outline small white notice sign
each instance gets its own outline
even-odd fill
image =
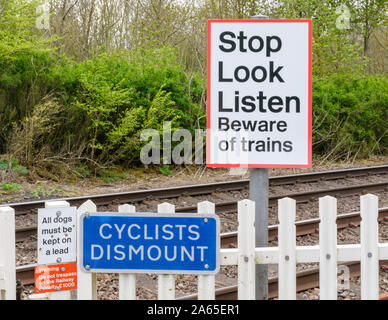
[[[62,208],[39,209],[38,212],[38,265],[47,265],[60,263],[75,262],[76,260],[76,207],[66,207]]]

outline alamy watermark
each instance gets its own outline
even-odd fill
[[[350,270],[348,266],[344,265],[339,265],[337,269],[337,273],[338,275],[337,277],[338,281],[337,285],[337,289],[341,291],[350,290]]]
[[[36,12],[38,16],[36,22],[36,28],[42,30],[49,30],[50,28],[50,7],[49,3],[45,3],[40,5],[36,8]]]
[[[349,8],[344,4],[342,4],[336,8],[336,14],[338,14],[339,15],[336,20],[336,27],[341,30],[348,29],[350,29],[350,18],[351,16]]]
[[[141,132],[140,138],[145,144],[141,150],[140,155],[141,162],[145,165],[169,165],[173,164],[178,165],[202,165],[206,163],[206,158],[205,153],[207,132],[212,136],[212,144],[221,151],[231,151],[232,156],[237,157],[240,163],[248,163],[248,152],[243,151],[248,139],[248,132],[243,131],[230,133],[226,131],[209,130],[196,129],[193,136],[192,132],[184,128],[173,130],[170,122],[163,122],[163,131],[161,134],[158,130],[152,129],[146,129]],[[242,165],[238,168],[230,168],[229,174],[234,175],[243,175],[248,172],[247,166]],[[225,157],[221,159],[213,159],[218,163],[229,163],[228,152]]]

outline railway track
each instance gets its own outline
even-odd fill
[[[311,268],[311,269],[300,271],[296,273],[296,287],[297,293],[320,287],[319,286],[319,268]],[[216,300],[238,300],[238,286],[230,286],[227,287],[216,289],[215,296]],[[278,297],[278,277],[273,277],[268,279],[268,298],[273,299]],[[359,262],[354,262],[350,263],[346,263],[342,264],[349,268],[349,278],[351,279],[360,276],[361,270],[361,266]],[[198,300],[198,296],[195,294],[177,298],[177,300]],[[380,261],[380,267],[384,267],[388,262],[388,261]],[[380,297],[381,301],[382,300],[388,299],[388,298],[385,294]]]
[[[147,199],[163,199],[176,198],[186,194],[192,196],[210,194],[216,192],[220,192],[235,191],[245,189],[249,187],[249,180],[238,180],[236,181],[231,181],[214,183],[155,189],[126,192],[63,198],[59,199],[50,199],[50,201],[67,201],[73,206],[78,206],[90,199],[98,206],[107,205],[114,203],[129,203],[140,202]],[[381,165],[367,167],[318,172],[270,177],[269,182],[271,186],[323,181],[382,174],[388,174],[388,165]],[[9,206],[15,209],[15,215],[22,215],[44,207],[45,200],[4,204],[1,206]],[[377,184],[370,184],[354,187],[351,192],[367,190],[379,189],[388,187],[388,182]],[[292,194],[300,200],[316,197],[328,191],[323,189],[321,193],[313,191],[309,193]],[[271,197],[270,204],[276,202],[279,197],[290,196],[288,195],[277,196]],[[329,192],[345,192],[350,187],[343,187],[341,191],[339,188]],[[191,207],[181,210],[192,210]]]
[[[320,219],[310,219],[308,220],[300,221],[296,222],[296,235],[301,236],[316,233],[319,229],[319,225]],[[20,281],[25,285],[34,285],[34,269],[37,264],[32,264],[30,265],[20,266],[16,268],[17,278]],[[343,214],[337,216],[337,229],[343,229],[349,226],[355,226],[359,224],[361,220],[360,213],[358,212],[351,213]],[[232,232],[228,233],[221,234],[221,248],[233,248],[237,247],[237,232]],[[278,233],[278,225],[274,225],[268,227],[269,240],[276,240]],[[379,209],[379,214],[378,221],[388,221],[388,207]]]
[[[249,187],[249,180],[235,181],[161,189],[156,189],[90,196],[55,199],[49,201],[56,201],[65,200],[75,207],[90,199],[99,206],[115,204],[140,202],[146,199],[160,199],[177,198],[183,195],[192,195],[190,196],[209,194],[219,191],[232,191],[245,189]],[[321,181],[388,173],[388,165],[371,167],[309,173],[275,177],[270,178],[270,186]],[[327,195],[344,196],[370,192],[388,191],[388,180],[387,182],[375,183],[313,191],[276,195],[270,196],[269,202],[270,206],[275,205],[280,198],[289,197],[300,203],[309,201]],[[34,265],[17,266],[17,279],[24,285],[34,285]],[[297,222],[296,227],[297,236],[315,233],[319,227],[319,219],[311,219]],[[31,211],[36,212],[38,208],[44,207],[45,200],[31,202],[7,204],[15,209],[17,215],[22,215]],[[298,278],[301,284],[297,289],[303,291],[307,287],[317,287],[315,280],[317,276],[315,271],[301,271]],[[358,224],[361,219],[358,212],[339,215],[336,224],[339,229]],[[37,233],[37,226],[30,226],[16,229],[16,241],[22,241]],[[216,213],[237,212],[237,201],[216,203]],[[222,234],[221,241],[222,247],[236,247],[237,237],[236,231]],[[227,299],[237,295],[236,287],[221,288],[217,292],[217,299]],[[275,240],[277,236],[277,224],[268,228],[269,240]],[[277,289],[277,279],[270,279],[270,297],[274,297]],[[196,212],[196,206],[177,207],[175,212]],[[379,220],[388,220],[388,208],[381,208],[379,212]],[[188,296],[187,299],[194,299],[194,296]],[[353,267],[357,270],[357,266]]]
[[[269,199],[269,205],[272,206],[276,204],[278,200],[286,197],[293,198],[298,203],[310,201],[323,196],[330,195],[336,196],[340,195],[344,196],[370,192],[388,191],[388,180],[387,182],[366,184],[362,185],[351,186],[304,192],[286,194],[270,196]],[[31,236],[37,234],[37,226],[35,225],[16,229],[16,241],[18,242],[26,240]],[[216,203],[215,206],[216,213],[221,213],[237,212],[237,201],[231,201],[227,202]],[[176,208],[176,212],[185,213],[190,213],[198,211],[196,206],[189,206],[187,207]],[[97,205],[99,201],[92,198],[82,197],[84,202],[91,198]],[[12,204],[8,206],[15,208]],[[73,205],[75,204],[68,200]],[[116,200],[114,203],[118,203]]]

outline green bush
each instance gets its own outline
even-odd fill
[[[387,153],[388,149],[388,76],[353,76],[340,75],[313,81],[313,133],[314,153],[328,157],[345,158]]]
[[[0,26],[0,153],[5,152],[10,134],[14,124],[18,123],[25,117],[30,115],[35,105],[49,92],[48,88],[53,81],[50,71],[58,59],[53,54],[54,50],[51,46],[56,38],[43,37],[35,27],[37,14],[36,7],[42,2],[37,0],[26,1],[18,0],[1,1]]]
[[[203,116],[204,112],[199,106],[200,94],[204,90],[197,75],[189,88],[187,77],[183,66],[179,65],[175,51],[167,48],[131,52],[120,52],[110,55],[102,53],[82,63],[77,63],[61,66],[56,70],[57,78],[60,83],[58,90],[67,94],[61,101],[65,105],[66,113],[70,116],[62,128],[63,134],[73,140],[78,139],[77,144],[83,143],[88,145],[86,152],[86,156],[94,160],[105,162],[122,163],[126,165],[139,162],[139,156],[141,148],[144,143],[140,139],[140,132],[144,129],[152,129],[161,130],[164,121],[171,121],[173,128],[185,128],[194,131],[198,116]]]
[[[183,66],[179,65],[175,51],[167,48],[132,52],[126,51],[109,54],[104,52],[79,64],[58,56],[57,64],[47,68],[45,75],[47,91],[51,94],[41,100],[27,111],[13,119],[7,118],[6,122],[13,123],[12,130],[7,133],[8,149],[14,155],[29,165],[36,163],[48,165],[54,163],[46,160],[55,157],[64,158],[71,155],[78,160],[86,159],[91,163],[111,163],[129,165],[139,163],[140,149],[145,142],[140,141],[140,132],[144,129],[152,129],[161,130],[164,121],[171,121],[173,128],[186,128],[194,132],[199,118],[205,114],[199,105],[200,97],[204,89],[199,77],[195,75],[190,87]]]

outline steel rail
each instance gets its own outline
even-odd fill
[[[329,195],[334,196],[347,196],[357,194],[359,193],[364,194],[371,192],[388,191],[388,181],[385,182],[365,184],[361,185],[351,186],[311,191],[269,196],[269,205],[271,206],[276,205],[278,200],[288,197],[295,200],[299,203],[311,201],[320,197]],[[231,201],[229,202],[223,202],[215,204],[216,213],[222,213],[237,212],[237,201]],[[196,212],[196,206],[187,206],[189,207],[176,208],[176,212],[185,212],[187,213]]]
[[[1,206],[9,206],[15,209],[17,215],[25,214],[33,210],[44,207],[45,201],[67,201],[74,206],[78,206],[87,200],[91,200],[97,205],[108,205],[114,203],[139,202],[148,199],[161,199],[176,198],[185,195],[190,195],[194,196],[214,193],[215,192],[236,191],[248,188],[249,184],[249,180],[232,181],[204,184],[180,186],[179,187],[144,190],[105,194],[74,197],[68,197],[56,199],[49,199],[25,202],[11,203],[2,204]],[[353,177],[365,176],[375,174],[388,174],[388,165],[383,165],[379,166],[374,166],[359,168],[354,168],[339,170],[317,172],[269,177],[271,185],[297,184],[295,183],[329,180]],[[304,197],[300,193],[299,198]],[[309,198],[307,193],[305,197]],[[363,185],[368,189],[367,185]]]

